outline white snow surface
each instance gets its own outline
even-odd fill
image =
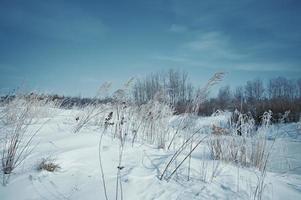
[[[38,200],[42,199],[49,200],[59,199],[82,200],[105,200],[101,177],[98,155],[98,144],[102,130],[96,126],[85,127],[78,133],[73,133],[76,114],[81,111],[71,110],[61,110],[57,109],[54,116],[49,117],[50,121],[44,126],[35,138],[32,144],[36,146],[31,154],[20,167],[15,170],[11,176],[8,185],[0,187],[0,200]],[[159,180],[159,176],[175,150],[164,150],[145,143],[136,143],[132,146],[130,142],[126,142],[122,164],[124,168],[121,172],[122,178],[123,200],[157,200],[230,199],[251,199],[256,186],[258,171],[252,168],[237,167],[234,164],[211,160],[206,151],[206,145],[202,144],[192,155],[191,172],[191,178],[188,182],[183,169],[169,181]],[[299,167],[301,163],[301,137],[296,128],[298,124],[289,124],[281,128],[286,130],[277,141],[272,155],[271,164],[266,177],[263,199],[301,199],[301,172]],[[114,139],[109,133],[103,137],[101,153],[109,199],[115,199],[116,175],[118,163],[118,140]],[[42,159],[52,157],[61,168],[55,172],[50,172],[37,170],[37,166]],[[208,117],[198,117],[196,124],[200,126],[209,126],[214,123],[221,124],[227,120],[227,114]],[[30,128],[35,129],[48,118],[44,118],[39,124],[35,124]],[[170,121],[171,127],[179,118],[175,116]]]

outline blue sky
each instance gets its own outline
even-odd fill
[[[301,74],[301,1],[297,0],[241,0],[237,1],[203,0],[154,0],[150,1],[134,0],[68,0],[0,0],[0,91],[5,92],[21,86],[31,90],[37,90],[43,92],[73,95],[93,96],[101,83],[108,81],[112,81],[116,87],[131,77],[141,77],[148,73],[171,68],[184,69],[189,72],[192,82],[196,84],[203,84],[213,72],[224,71],[228,74],[223,84],[239,85],[247,80],[259,77],[265,79],[281,75],[290,78],[299,78]]]

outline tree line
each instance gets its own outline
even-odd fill
[[[265,84],[260,78],[247,81],[245,84],[232,89],[229,85],[221,87],[215,97],[208,98],[200,107],[198,111],[199,115],[210,115],[217,110],[226,110],[233,111],[238,110],[241,112],[252,115],[258,123],[261,119],[260,118],[265,111],[271,110],[273,113],[273,120],[275,121],[284,120],[283,116],[287,114],[286,121],[297,121],[300,119],[301,109],[301,78],[295,80],[282,77],[270,78]],[[175,108],[176,113],[181,113],[189,111],[191,106],[193,95],[196,91],[196,90],[190,82],[188,77],[188,73],[184,71],[174,70],[172,69],[166,72],[153,73],[141,79],[137,80],[133,87],[133,99],[136,104],[143,104],[155,98],[159,91],[164,92],[165,100],[166,102]]]
[[[204,116],[210,115],[218,110],[226,110],[233,111],[237,110],[243,113],[251,115],[259,123],[263,112],[271,110],[273,113],[273,120],[276,122],[280,120],[284,120],[283,116],[286,115],[285,121],[290,122],[295,122],[300,120],[301,110],[301,78],[295,80],[282,77],[272,78],[265,83],[260,79],[248,80],[245,84],[232,88],[228,85],[219,88],[217,95],[212,97],[206,96],[205,100],[198,108],[197,114]],[[198,91],[189,80],[188,73],[184,71],[169,69],[171,70],[152,73],[142,78],[136,79],[131,89],[130,97],[134,105],[141,105],[155,99],[163,101],[173,107],[176,115],[186,112],[190,112],[193,105],[193,98]],[[61,108],[70,109],[74,107],[82,107],[91,105],[110,103],[114,102],[114,95],[103,98],[97,98],[77,97],[31,93],[24,97],[28,98],[33,95],[42,100],[47,98],[47,101],[58,102]],[[14,94],[4,96],[0,97],[0,103],[4,103],[12,100],[17,96]]]
[[[275,77],[277,78],[272,78],[265,83],[260,79],[248,80],[245,85],[239,86],[232,90],[229,85],[220,88],[216,97],[206,101],[199,112],[206,115],[217,109],[224,110],[230,110],[232,111],[236,109],[244,113],[250,113],[259,123],[261,115],[266,111],[271,110],[273,113],[273,121],[286,120],[291,122],[295,121],[299,121],[301,112],[301,78],[294,80],[283,77]],[[282,116],[287,115],[285,119]]]

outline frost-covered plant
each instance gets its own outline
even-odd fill
[[[141,106],[140,108],[140,112],[138,114],[137,119],[141,119],[139,126],[141,126],[139,135],[140,139],[150,144],[154,144],[158,147],[161,148],[165,148],[169,135],[169,119],[171,115],[172,117],[173,112],[172,108],[171,108],[167,105],[161,102],[155,101],[151,101],[146,104]]]
[[[75,126],[73,131],[75,133],[79,132],[82,128],[88,125],[92,120],[96,120],[96,123],[98,125],[100,124],[98,122],[102,123],[100,122],[103,120],[102,116],[104,116],[104,115],[107,110],[107,105],[92,103],[82,108],[80,108],[81,112],[75,117]],[[110,82],[106,82],[102,84],[99,89],[96,96],[95,95],[94,99],[98,99],[106,97],[107,94],[110,89],[111,85],[111,83]]]
[[[200,179],[204,182],[211,182],[217,177],[221,174],[222,170],[221,160],[212,160],[208,159],[206,154],[203,152],[202,156],[200,160],[200,166],[199,175]]]
[[[87,126],[91,121],[96,119],[100,117],[101,116],[103,116],[106,110],[106,106],[104,105],[98,105],[100,104],[95,105],[91,104],[91,105],[85,107],[81,109],[80,114],[77,115],[74,120],[75,120],[75,122],[74,133],[78,133],[81,129]]]
[[[101,172],[104,191],[105,199],[109,199],[108,198],[106,186],[105,175],[102,164],[102,157],[101,150],[102,140],[103,136],[110,126],[113,126],[113,137],[118,139],[119,148],[118,159],[118,163],[116,177],[116,189],[115,191],[116,199],[123,199],[123,191],[121,177],[121,172],[124,167],[123,164],[123,156],[125,145],[127,138],[130,126],[129,120],[133,116],[128,108],[130,104],[129,93],[129,87],[133,79],[131,79],[125,83],[124,88],[116,90],[113,95],[113,99],[112,110],[105,119],[104,124],[104,128],[99,141],[99,160]]]
[[[297,124],[297,128],[300,134],[301,134],[301,116],[300,114],[299,122]]]
[[[102,154],[101,150],[102,146],[102,142],[103,136],[107,130],[109,126],[115,125],[113,124],[115,123],[110,120],[112,120],[113,112],[111,112],[105,117],[104,124],[103,122],[104,127],[103,132],[101,134],[99,141],[99,147],[98,151],[99,155],[99,159],[100,169],[102,181],[104,192],[105,199],[108,200],[106,184],[105,175],[103,168],[102,159]]]
[[[189,132],[186,138],[183,138],[183,143],[177,149],[167,163],[162,172],[159,178],[161,180],[164,178],[169,181],[172,177],[188,158],[187,175],[188,181],[190,177],[191,155],[195,150],[209,135],[201,136],[200,131],[205,131],[201,128]],[[224,76],[223,72],[220,73],[215,73],[208,81],[204,87],[200,87],[197,91],[195,95],[194,99],[192,103],[192,114],[188,118],[198,115],[199,109],[202,104],[206,99],[212,87],[218,83],[222,80]],[[173,142],[174,143],[176,135],[180,132],[180,127],[185,127],[183,128],[189,127],[189,121],[187,118],[183,117],[175,131],[168,146],[168,150],[171,146]],[[171,168],[173,163],[178,163],[171,171],[169,175],[167,175],[168,170]],[[177,160],[182,154],[183,155],[179,163]]]
[[[211,153],[212,157],[217,160],[223,160],[228,162],[232,162],[242,166],[252,166],[257,168],[262,169],[267,157],[270,147],[267,142],[267,133],[269,128],[270,128],[272,116],[272,111],[265,112],[262,117],[262,122],[260,127],[256,129],[255,125],[254,120],[250,115],[240,113],[236,110],[230,120],[228,129],[229,134],[212,134],[208,143]]]
[[[5,106],[1,111],[2,112],[1,125],[3,126],[2,130],[1,130],[3,134],[1,140],[1,170],[3,174],[2,185],[6,185],[12,172],[19,166],[22,164],[25,159],[29,156],[33,149],[32,144],[33,139],[42,127],[47,121],[45,122],[35,131],[29,130],[30,125],[37,123],[36,117],[38,113],[40,108],[44,102],[39,101],[35,96],[26,96],[26,98],[23,96],[19,96],[7,104]]]
[[[187,113],[184,118],[183,116],[177,126],[177,127],[174,132],[169,143],[168,148],[169,150],[175,139],[178,134],[179,134],[181,129],[186,129],[184,128],[189,127],[190,119],[193,118],[198,115],[199,110],[202,104],[204,103],[208,96],[213,86],[217,84],[221,81],[223,80],[225,73],[223,72],[218,72],[213,75],[207,82],[203,87],[199,87],[192,101],[192,105],[187,107],[184,113]],[[192,107],[192,109],[189,108]]]

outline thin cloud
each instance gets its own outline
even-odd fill
[[[248,55],[241,53],[236,50],[228,39],[218,32],[208,32],[206,33],[200,34],[197,39],[194,40],[184,44],[183,47],[194,51],[198,53],[203,55],[209,59],[215,59],[236,60],[240,60],[247,57]]]
[[[186,26],[176,24],[172,24],[169,30],[172,32],[179,33],[186,32],[188,30]]]

